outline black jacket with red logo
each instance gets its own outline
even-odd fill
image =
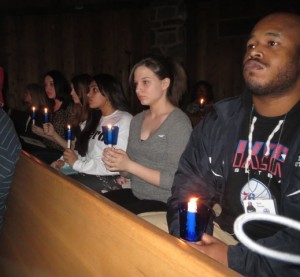
[[[240,128],[245,118],[251,111],[252,103],[248,93],[243,96],[239,96],[222,100],[214,105],[213,111],[204,118],[194,129],[187,147],[180,160],[178,170],[175,176],[172,191],[172,195],[168,202],[168,210],[167,217],[170,234],[179,237],[179,223],[178,206],[179,202],[187,201],[191,196],[196,196],[210,207],[217,203],[221,204],[227,178],[236,148]],[[229,267],[246,276],[300,276],[300,265],[283,262],[258,254],[250,250],[240,243],[235,246],[229,246],[228,257]],[[283,167],[282,175],[281,202],[277,212],[281,215],[300,221],[300,125],[299,125]],[[300,255],[300,232],[290,228],[284,228],[273,236],[257,241],[266,247],[293,254]],[[212,218],[207,232],[212,234]]]

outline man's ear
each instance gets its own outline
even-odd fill
[[[161,81],[162,87],[162,89],[167,90],[170,85],[170,79],[169,78],[165,78]]]

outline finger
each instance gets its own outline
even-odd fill
[[[103,157],[107,158],[105,159],[109,158],[109,155],[107,151],[103,152]]]
[[[201,240],[203,243],[207,243],[211,242],[212,238],[211,240],[212,237],[205,233],[203,233]]]
[[[68,148],[64,151],[65,154],[70,155],[72,152],[72,150]]]
[[[108,157],[113,156],[114,152],[110,149],[112,148],[108,148],[106,152],[107,156],[110,156]]]

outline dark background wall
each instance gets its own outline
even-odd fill
[[[216,100],[241,93],[243,86],[241,71],[241,65],[246,37],[258,18],[275,11],[287,11],[300,12],[300,1],[288,0],[258,0],[254,1],[212,0],[171,0],[167,1],[141,0],[87,0],[83,1],[75,0],[48,1],[27,0],[12,0],[1,4],[0,13],[0,65],[4,67],[7,74],[7,85],[8,105],[14,108],[23,108],[20,99],[26,84],[32,82],[41,82],[45,72],[51,69],[62,70],[69,79],[76,73],[86,72],[92,74],[103,72],[111,73],[120,79],[131,101],[133,112],[137,112],[140,108],[135,98],[127,89],[127,81],[130,68],[139,58],[148,53],[161,53],[172,57],[182,63],[187,72],[190,85],[201,79],[205,79],[213,83]]]

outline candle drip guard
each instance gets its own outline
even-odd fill
[[[255,213],[249,213],[240,215],[235,221],[234,224],[234,232],[239,241],[251,250],[259,254],[275,259],[282,261],[296,264],[300,264],[300,255],[292,254],[280,251],[270,249],[266,247],[259,244],[248,237],[245,233],[243,227],[244,224],[251,221],[266,221],[275,223],[289,227],[298,231],[300,231],[300,222],[294,220],[283,216],[271,214]]]

